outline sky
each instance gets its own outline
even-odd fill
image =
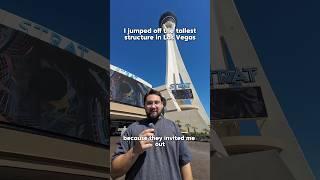
[[[277,98],[282,107],[291,128],[292,128],[308,162],[312,169],[315,176],[320,180],[320,136],[319,129],[320,123],[319,119],[320,95],[319,75],[318,75],[320,63],[319,59],[320,25],[319,20],[320,14],[319,10],[320,6],[320,1],[314,0],[300,1],[292,0],[294,1],[285,0],[279,1],[275,0],[259,1],[235,0],[240,15],[253,44],[256,50],[268,79]]]
[[[156,1],[138,0],[112,0],[111,8],[111,40],[112,46],[109,54],[108,47],[108,16],[106,0],[96,0],[89,3],[82,3],[76,0],[56,0],[52,2],[40,0],[27,1],[15,0],[1,0],[0,8],[42,25],[91,49],[106,57],[111,57],[111,63],[124,69],[142,78],[155,86],[164,84],[165,78],[165,43],[160,41],[146,42],[121,42],[123,27],[135,27],[140,28],[157,27],[161,14],[169,10],[175,13],[178,19],[178,27],[196,27],[198,31],[196,41],[184,42],[178,42],[178,46],[188,71],[207,112],[209,107],[209,28],[209,9],[208,1],[204,0],[200,1],[182,0],[171,1],[167,0]],[[235,0],[241,17],[262,64],[265,72],[288,120],[290,126],[293,130],[304,153],[316,177],[320,179],[320,138],[319,127],[320,90],[318,70],[320,65],[319,56],[320,28],[319,14],[320,1],[316,0],[297,1],[293,0],[284,0],[280,1],[272,0],[257,1]],[[156,67],[156,70],[150,70],[147,66]]]
[[[107,31],[109,18],[107,18],[107,9],[109,9],[105,0],[95,0],[94,2],[86,3],[82,3],[76,0],[55,0],[51,2],[47,1],[39,0],[24,1],[18,0],[0,0],[0,8],[21,17],[46,27],[51,30],[56,32],[76,42],[81,44],[94,51],[106,57],[109,55],[108,48],[107,49],[109,39]]]
[[[111,47],[110,54],[111,63],[132,73],[150,83],[154,88],[165,84],[166,70],[166,44],[165,40],[141,41],[128,41],[124,40],[123,28],[127,28],[146,29],[150,28],[154,29],[159,27],[159,20],[161,15],[169,10],[177,16],[177,28],[197,28],[196,40],[186,42],[177,40],[178,47],[184,63],[202,103],[209,116],[210,100],[209,84],[210,66],[210,36],[209,15],[210,11],[209,0],[196,1],[184,0],[174,0],[176,1],[162,0],[157,1],[143,0],[132,1],[124,0],[111,0],[111,22],[111,28],[110,43]]]

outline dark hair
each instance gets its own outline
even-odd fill
[[[164,107],[166,106],[166,100],[161,94],[159,91],[152,89],[151,88],[149,92],[145,94],[144,99],[144,105],[148,96],[154,94],[154,95],[158,95],[160,98],[162,102]]]

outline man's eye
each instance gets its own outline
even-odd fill
[[[152,102],[147,102],[147,105],[152,105],[154,103]]]
[[[153,104],[158,105],[162,102],[158,101],[151,101],[146,103],[148,104],[146,105],[152,105]]]

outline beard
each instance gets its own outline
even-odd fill
[[[148,119],[158,119],[160,117],[161,113],[161,112],[156,111],[153,111],[145,113],[147,114]]]

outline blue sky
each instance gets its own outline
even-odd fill
[[[171,11],[177,16],[177,28],[197,28],[196,40],[187,42],[181,41],[177,41],[178,46],[183,60],[199,96],[207,112],[209,112],[210,104],[209,80],[210,66],[210,38],[209,14],[210,8],[208,0],[198,1],[175,0],[175,1],[164,0],[158,1],[142,0],[135,1],[121,0],[112,0],[110,5],[111,9],[111,39],[110,43],[111,47],[111,63],[128,71],[140,77],[150,83],[155,87],[165,84],[166,68],[166,46],[165,41],[127,41],[123,40],[123,28],[157,28],[160,17],[164,12]]]
[[[108,54],[107,41],[108,43],[107,31],[108,27],[107,26],[109,18],[107,18],[107,4],[105,0],[95,0],[94,3],[84,3],[74,0],[56,0],[51,2],[40,0],[25,1],[17,0],[0,0],[0,8],[7,11],[29,20],[44,26],[60,34],[93,50],[106,57]]]
[[[319,77],[318,73],[320,64],[319,57],[320,25],[319,20],[320,14],[319,10],[320,6],[320,1],[315,0],[301,1],[291,1],[287,0],[281,1],[272,0],[264,1],[255,1],[235,0],[236,4],[238,8],[240,16],[244,23],[262,64],[266,74],[287,118],[289,123],[295,134],[307,160],[313,170],[314,175],[319,179],[320,177],[320,157],[318,154],[320,151],[320,136],[319,129],[320,123],[319,118],[320,98],[319,91],[320,93]]]
[[[319,56],[320,28],[319,18],[320,14],[319,10],[320,4],[319,0],[297,1],[288,0],[278,1],[274,0],[260,1],[235,0],[241,16],[260,59],[266,74],[292,128],[316,177],[320,178],[320,140],[319,126],[320,90],[318,70],[320,65]],[[112,9],[111,31],[112,39],[122,37],[122,26],[143,27],[157,27],[159,18],[162,13],[169,10],[175,12],[178,18],[178,26],[194,27],[198,28],[197,41],[184,43],[185,42],[177,42],[188,71],[207,110],[209,106],[209,8],[208,1],[179,0],[175,1],[163,0],[159,1],[135,0],[112,0],[112,6],[124,6]],[[15,0],[1,0],[0,4],[1,8],[47,27],[103,55],[108,57],[108,33],[106,5],[105,0],[96,0],[89,3],[81,3],[77,1],[56,0],[52,3],[40,0],[27,1]],[[118,42],[111,47],[111,63],[129,71],[141,77],[156,86],[165,83],[165,42],[154,42]],[[145,65],[156,66],[157,71],[150,71]],[[140,66],[140,62],[145,63]]]

